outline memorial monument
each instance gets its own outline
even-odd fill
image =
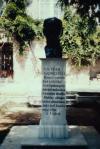
[[[56,18],[45,19],[44,24],[43,30],[45,37],[46,35],[47,44],[45,48],[46,58],[47,59],[41,59],[42,63],[42,71],[43,75],[42,86],[42,114],[40,123],[39,136],[41,138],[64,138],[68,137],[68,128],[66,128],[67,124],[66,119],[66,105],[65,101],[66,93],[65,85],[66,61],[65,59],[62,59],[62,49],[60,45],[60,36],[62,33],[62,21]]]

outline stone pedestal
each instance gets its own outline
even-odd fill
[[[66,111],[65,96],[66,92],[65,85],[65,81],[66,63],[66,59],[54,58],[49,58],[47,59],[42,59],[42,72],[43,76],[42,81],[42,114],[39,129],[39,138],[63,138],[61,139],[68,137],[68,131],[66,128],[67,123],[66,120]]]

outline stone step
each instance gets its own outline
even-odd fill
[[[71,105],[75,103],[85,102],[86,104],[86,102],[90,103],[94,103],[95,101],[95,103],[99,101],[100,98],[98,97],[91,97],[93,96],[89,97],[91,96],[87,97],[89,96],[84,96],[75,98],[71,98],[67,96],[66,99],[66,105]],[[33,99],[35,100],[31,100],[27,102],[27,105],[31,107],[32,106],[41,106],[41,99],[39,100],[37,100]],[[37,98],[38,98],[38,97],[37,96]]]
[[[55,138],[47,139],[44,138],[42,139],[38,137],[39,129],[39,125],[30,125],[28,126],[16,126],[12,127],[11,131],[9,133],[2,144],[0,149],[7,149],[8,145],[9,147],[9,149],[38,149],[36,148],[47,149],[51,148],[53,149],[57,148],[70,149],[87,149],[87,143],[83,135],[77,126],[69,126],[69,136],[68,138],[56,139]],[[67,126],[65,127],[67,128]],[[67,131],[67,129],[65,130]]]
[[[10,101],[11,101],[19,103],[24,102],[22,103],[27,103],[29,107],[30,106],[41,106],[41,97],[39,96],[6,96],[8,95],[4,96],[6,95],[2,96],[4,95],[0,96],[0,107]],[[95,96],[97,95],[91,96],[93,95],[89,96],[84,96],[86,95],[82,96],[84,95],[81,96],[77,94],[72,94],[68,93],[70,94],[67,93],[66,96],[66,104],[68,105],[72,105],[72,103],[87,102],[99,102],[100,98],[100,96]]]
[[[48,146],[44,145],[46,144],[46,140],[45,142],[40,145],[42,146],[36,145],[36,142],[34,140],[34,135],[36,138],[35,130],[36,132],[36,128],[34,128],[38,126],[31,126],[17,126],[13,127],[3,142],[3,143],[0,147],[0,149],[7,149],[9,145],[9,149],[21,149],[19,148],[26,149],[40,148],[44,149],[47,148],[45,149],[53,148],[51,149],[59,148],[64,148],[65,149],[65,146],[64,145],[60,146],[61,147],[55,146],[51,145],[53,146],[46,145]],[[90,126],[89,127],[85,126],[75,126],[76,127],[75,130],[78,127],[78,128],[86,140],[86,141],[88,145],[88,149],[100,149],[100,134],[96,131],[94,127]],[[76,146],[76,147],[74,146],[70,148],[68,146],[68,149],[83,149],[81,143],[81,146]],[[75,137],[75,138],[79,144],[79,140],[81,139],[80,135],[78,140],[78,137]],[[86,144],[83,146],[87,148],[87,145]],[[54,141],[51,143],[55,143],[57,142],[53,142],[56,140],[52,140]],[[38,138],[38,144],[40,143]],[[77,132],[76,136],[78,134]],[[67,138],[66,141],[68,140]],[[75,141],[74,139],[73,141]],[[67,149],[67,145],[66,148]],[[74,138],[74,135],[73,136]],[[59,141],[58,142],[59,144]],[[72,144],[72,141],[71,142]]]
[[[85,101],[90,102],[97,102],[95,101],[100,100],[100,97],[98,96],[79,96],[78,98],[77,96],[77,99],[80,103],[82,101],[87,102]]]

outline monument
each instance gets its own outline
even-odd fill
[[[68,128],[66,128],[67,123],[66,120],[66,105],[65,101],[66,93],[65,85],[66,65],[66,60],[64,59],[62,59],[62,50],[60,44],[60,39],[59,39],[63,29],[62,28],[62,23],[59,19],[55,18],[49,18],[51,19],[46,19],[44,22],[44,26],[43,30],[45,37],[46,35],[47,44],[45,48],[46,58],[47,59],[41,59],[42,63],[42,72],[43,76],[42,83],[42,114],[40,123],[39,136],[41,138],[64,138],[68,137]]]
[[[42,65],[42,111],[41,118],[39,126],[38,125],[36,129],[34,126],[33,133],[33,139],[28,140],[28,143],[26,140],[23,146],[22,144],[23,149],[30,149],[42,147],[45,148],[51,147],[58,148],[86,148],[87,144],[83,136],[77,128],[78,127],[71,127],[67,125],[66,116],[66,100],[65,102],[66,94],[66,85],[65,87],[66,81],[66,59],[62,59],[62,49],[60,45],[60,36],[63,32],[62,23],[58,18],[49,18],[44,21],[43,32],[46,38],[47,44],[45,47],[46,59],[41,59]]]

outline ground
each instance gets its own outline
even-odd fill
[[[41,115],[41,107],[35,106],[30,106],[29,104],[25,103],[20,103],[10,102],[5,103],[7,104],[2,105],[2,107],[0,109],[0,143],[2,143],[2,142],[12,126],[19,125],[32,125],[39,124],[40,119]],[[79,104],[81,105],[70,106],[72,107],[67,107],[67,118],[68,124],[72,125],[89,126],[94,126],[100,134],[100,121],[99,116],[100,112],[99,108],[100,110],[99,104],[98,106],[93,104],[91,105],[87,104],[85,105],[81,104],[83,105]]]
[[[40,108],[31,108],[27,106],[28,105],[23,103],[21,104],[22,103],[7,102],[6,104],[2,105],[2,107],[0,109],[0,142],[1,144],[3,140],[6,135],[9,131],[12,126],[17,125],[22,125],[37,124],[39,123],[40,115]]]

